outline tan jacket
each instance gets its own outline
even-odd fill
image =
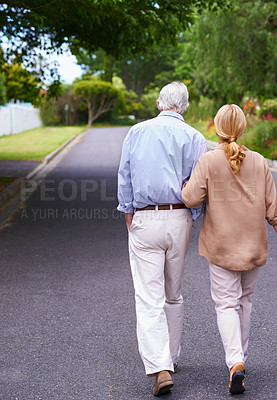
[[[213,150],[202,155],[198,161],[190,179],[182,190],[182,198],[187,207],[195,207],[200,205],[206,197],[206,206],[203,224],[201,228],[199,239],[199,254],[205,257],[213,264],[232,270],[246,270],[266,264],[268,253],[267,243],[268,239],[267,228],[265,218],[272,225],[277,225],[277,200],[275,184],[265,159],[259,154],[244,147],[246,156],[238,173],[234,175],[225,156],[223,144],[220,144]]]

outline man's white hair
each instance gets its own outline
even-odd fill
[[[163,87],[160,92],[159,97],[157,100],[157,104],[159,111],[168,110],[173,110],[179,114],[183,114],[187,109],[189,105],[188,98],[189,100],[189,94],[186,85],[181,82],[175,81]]]

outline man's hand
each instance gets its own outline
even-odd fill
[[[130,231],[130,228],[134,214],[135,213],[125,213],[126,226],[127,226],[128,231]]]
[[[273,226],[277,234],[277,224]]]

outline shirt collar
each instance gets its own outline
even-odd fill
[[[178,113],[174,111],[164,110],[165,111],[161,111],[159,115],[158,114],[158,118],[160,116],[168,116],[177,118],[184,122],[184,119],[181,114]]]

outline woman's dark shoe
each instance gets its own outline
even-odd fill
[[[240,394],[244,392],[245,390],[245,385],[244,380],[245,376],[244,369],[244,364],[242,363],[237,363],[230,369],[230,373],[229,392],[232,394]]]

